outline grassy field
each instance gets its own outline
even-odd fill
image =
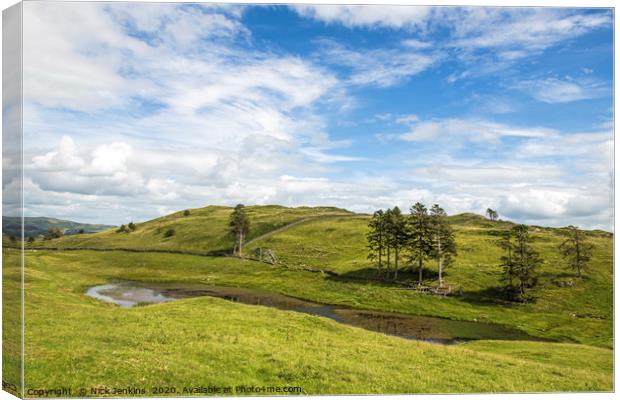
[[[213,258],[166,254],[101,253],[88,251],[67,253],[39,251],[28,253],[26,260],[26,388],[64,386],[77,387],[142,387],[175,386],[179,391],[185,386],[299,386],[306,393],[428,393],[509,391],[612,390],[611,350],[581,345],[544,343],[544,357],[539,342],[480,342],[454,346],[436,345],[401,339],[342,325],[323,318],[261,307],[238,304],[211,298],[195,298],[130,309],[123,309],[83,296],[86,287],[115,280],[187,281],[266,288],[330,302],[343,302],[351,297],[369,305],[384,296],[397,307],[396,297],[390,297],[388,288],[327,281],[318,274],[286,270],[255,262],[226,258]],[[4,250],[5,260],[17,255],[14,251]],[[413,296],[400,303],[413,304],[418,300]]]
[[[202,257],[177,254],[81,251],[30,250],[26,254],[26,385],[137,385],[288,385],[304,387],[305,393],[389,393],[505,391],[611,390],[613,378],[613,326],[612,322],[613,236],[604,232],[588,232],[588,241],[595,245],[593,261],[583,279],[567,269],[555,250],[563,237],[560,229],[533,227],[534,245],[545,260],[534,304],[507,303],[498,299],[500,249],[493,244],[510,222],[491,222],[472,214],[449,217],[456,234],[459,253],[454,266],[447,271],[446,282],[462,291],[462,296],[434,297],[373,280],[374,270],[366,259],[365,236],[368,217],[330,208],[288,208],[267,206],[247,208],[252,223],[247,254],[254,248],[269,248],[278,256],[278,266],[230,257]],[[391,337],[339,324],[322,318],[202,297],[125,310],[83,296],[87,287],[118,280],[199,283],[261,289],[322,303],[459,320],[499,323],[560,344],[519,341],[476,341],[454,346],[433,345]],[[190,211],[189,217],[180,212],[142,224],[132,233],[105,232],[89,235],[78,235],[37,243],[32,246],[153,249],[193,251],[229,251],[233,240],[225,233],[230,208],[208,207]],[[164,239],[163,232],[172,226],[177,234]],[[18,253],[4,249],[5,261]],[[430,262],[425,273],[432,278],[434,266]],[[303,267],[331,272],[327,273],[305,271]],[[4,268],[5,278],[16,271]],[[402,279],[414,278],[403,271]]]

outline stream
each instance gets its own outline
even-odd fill
[[[156,304],[184,298],[208,296],[245,304],[258,305],[314,315],[329,318],[337,322],[385,334],[403,338],[445,344],[452,344],[470,340],[492,339],[497,340],[533,340],[540,341],[545,339],[533,337],[519,330],[505,326],[491,323],[451,320],[443,318],[411,315],[358,309],[349,307],[321,304],[298,299],[293,297],[252,289],[212,286],[200,284],[172,283],[161,284],[155,283],[121,282],[123,283],[112,283],[91,287],[86,291],[86,295],[102,301],[116,304],[125,309],[139,305]]]

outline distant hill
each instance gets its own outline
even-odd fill
[[[115,227],[110,225],[96,224],[88,224],[65,220],[43,217],[24,217],[24,236],[26,237],[42,235],[47,233],[48,229],[57,227],[67,235],[76,234],[82,230],[86,233],[96,233]],[[2,217],[2,233],[6,235],[20,236],[21,222],[19,217]]]

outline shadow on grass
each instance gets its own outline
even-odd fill
[[[463,291],[459,299],[464,302],[477,306],[500,305],[508,307],[511,307],[524,304],[520,302],[512,301],[510,294],[506,292],[505,287],[501,286],[494,286],[475,291]]]
[[[330,276],[326,279],[342,282],[361,282],[374,283],[383,286],[398,286],[405,287],[411,285],[417,285],[419,277],[419,271],[415,268],[412,272],[410,268],[404,269],[399,268],[397,281],[394,278],[394,270],[390,270],[389,277],[385,267],[381,270],[381,275],[378,274],[378,268],[370,267],[360,269],[351,271],[334,276]],[[435,283],[438,278],[438,272],[427,268],[423,268],[423,285],[429,285]],[[446,272],[443,277],[447,277]]]

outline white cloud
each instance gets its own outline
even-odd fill
[[[522,220],[539,221],[549,220],[564,221],[569,220],[574,217],[590,217],[589,225],[601,222],[600,215],[608,225],[611,220],[610,211],[608,207],[609,201],[607,194],[587,189],[560,187],[531,187],[515,191],[501,198],[498,207],[506,214]]]
[[[293,5],[292,8],[302,16],[310,18],[330,24],[338,23],[351,28],[356,27],[381,27],[397,29],[400,28],[409,28],[424,29],[428,23],[428,19],[431,13],[431,8],[422,6],[375,5]]]
[[[546,78],[548,79],[522,81],[515,87],[528,93],[533,97],[540,101],[548,103],[564,103],[600,97],[611,94],[610,90],[599,84],[595,84],[591,82],[581,82],[569,80],[562,80],[555,78]]]
[[[371,85],[381,87],[388,87],[399,83],[430,68],[440,60],[442,55],[437,52],[422,51],[409,48],[373,49],[353,50],[331,40],[322,40],[323,49],[319,56],[328,63],[346,67],[351,71],[346,82],[351,85]]]
[[[57,150],[52,151],[40,156],[36,156],[32,158],[33,167],[39,170],[52,171],[61,171],[67,169],[82,168],[85,163],[76,153],[76,147],[72,138],[68,136],[63,136]]]
[[[522,8],[504,8],[468,7],[455,9],[446,9],[445,18],[445,23],[453,27],[454,31],[454,46],[464,49],[496,49],[500,51],[499,55],[504,58],[513,59],[541,51],[560,42],[583,34],[594,29],[611,26],[611,16],[607,13],[575,13],[564,9],[536,7]]]
[[[543,137],[551,135],[556,132],[548,128],[536,127],[532,127],[520,128],[483,120],[465,119],[454,119],[444,119],[425,121],[418,121],[411,125],[410,131],[399,136],[401,140],[410,141],[427,141],[437,138],[447,140],[467,140],[480,142],[485,141],[495,142],[503,137],[522,137],[526,138]]]
[[[491,164],[479,166],[459,165],[437,165],[417,169],[416,172],[420,177],[432,177],[434,180],[448,182],[457,182],[460,184],[476,184],[493,186],[497,187],[506,186],[512,186],[525,183],[531,184],[543,182],[555,182],[559,178],[563,176],[564,172],[558,167],[554,165],[534,165],[530,166],[522,164],[518,165],[495,165]]]
[[[310,5],[290,6],[300,15],[330,24],[341,24],[350,28],[380,28],[403,29],[425,36],[430,31],[448,30],[449,34],[447,41],[440,47],[458,49],[457,55],[463,60],[479,59],[475,52],[481,50],[494,50],[496,63],[511,62],[533,54],[537,54],[563,41],[603,27],[611,27],[612,17],[610,13],[584,13],[568,9],[545,7],[442,7],[407,6]],[[427,48],[427,43],[414,37],[402,42],[414,49]]]

